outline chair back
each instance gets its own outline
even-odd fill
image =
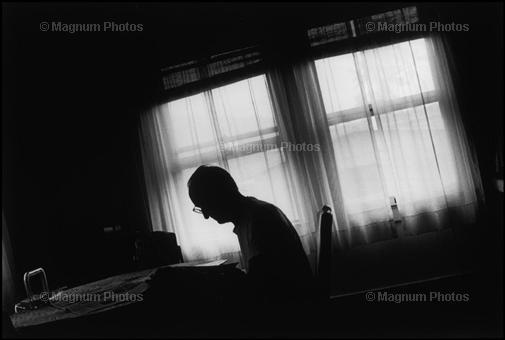
[[[331,260],[332,230],[333,218],[331,212],[331,208],[325,205],[322,209],[320,223],[320,228],[319,232],[320,240],[317,269],[317,278],[320,297],[324,300],[329,300],[331,292]]]

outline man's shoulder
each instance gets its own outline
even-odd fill
[[[280,209],[278,207],[271,203],[264,201],[261,200],[254,197],[247,197],[249,200],[250,207],[251,211],[255,217],[267,216],[271,214],[278,214],[280,213]]]
[[[275,205],[271,203],[260,200],[250,196],[251,202],[251,214],[252,220],[254,224],[264,225],[275,224],[291,224],[287,218],[281,210]]]

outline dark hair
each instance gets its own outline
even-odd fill
[[[224,169],[216,166],[202,165],[194,172],[188,181],[188,185],[189,195],[192,201],[197,205],[203,202],[201,201],[207,202],[215,200],[219,201],[240,194],[236,183],[230,174]]]

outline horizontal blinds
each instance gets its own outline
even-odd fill
[[[165,90],[176,88],[181,86],[187,84],[193,83],[201,79],[200,67],[196,61],[195,61],[185,63],[168,67],[162,70],[163,76],[163,84]]]
[[[245,70],[251,67],[260,65],[263,61],[262,55],[257,47],[249,47],[212,56],[201,60],[197,60],[175,65],[169,66],[162,69],[163,86],[165,90],[173,90],[188,85],[195,85],[204,81],[234,73],[241,70]]]
[[[307,31],[308,38],[310,46],[314,47],[327,44],[371,34],[380,33],[387,30],[386,25],[407,25],[419,22],[418,9],[414,6],[403,8],[365,17],[338,23],[312,28]]]

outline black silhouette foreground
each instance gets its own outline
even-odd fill
[[[233,232],[238,236],[239,243],[247,274],[247,295],[256,303],[263,303],[288,304],[312,301],[314,282],[311,268],[299,237],[295,229],[289,220],[279,208],[272,204],[250,197],[241,194],[234,180],[228,172],[220,167],[203,165],[196,170],[188,181],[189,196],[195,205],[194,211],[203,215],[206,219],[211,217],[221,224],[229,222],[234,224]]]

